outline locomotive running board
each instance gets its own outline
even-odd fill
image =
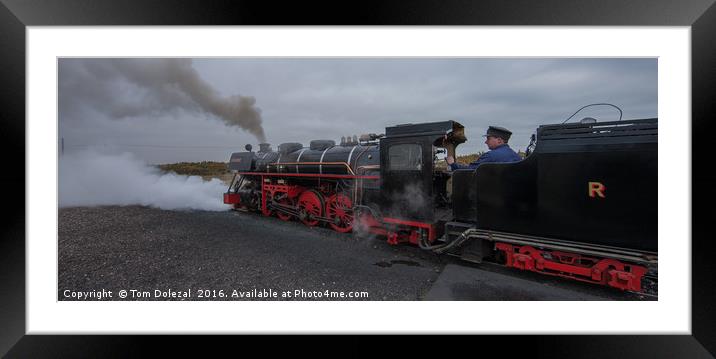
[[[656,253],[651,253],[630,251],[612,247],[602,246],[593,246],[567,241],[554,240],[546,238],[529,236],[475,229],[470,229],[465,232],[467,238],[471,238],[488,240],[494,242],[500,242],[521,245],[533,246],[548,249],[569,252],[586,255],[598,256],[622,260],[640,264],[651,265],[658,263],[658,258]]]

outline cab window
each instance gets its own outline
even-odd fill
[[[397,144],[390,147],[388,151],[389,156],[388,167],[390,171],[418,171],[422,170],[423,163],[422,160],[422,147],[418,144]]]

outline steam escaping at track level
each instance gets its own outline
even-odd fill
[[[158,169],[146,164],[128,153],[117,155],[109,155],[92,152],[81,152],[61,157],[59,163],[59,207],[114,205],[142,205],[169,210],[188,210],[192,209],[214,211],[228,210],[229,206],[222,203],[220,194],[226,190],[225,184],[216,178],[206,182],[200,176],[187,176],[170,173],[163,173]]]

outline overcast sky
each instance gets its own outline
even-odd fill
[[[592,103],[610,102],[623,110],[625,119],[657,117],[657,59],[584,59],[358,58],[249,59],[59,59],[59,134],[64,140],[66,153],[90,147],[109,153],[131,152],[149,163],[166,163],[203,160],[228,161],[231,152],[242,151],[245,144],[250,143],[256,148],[262,135],[275,148],[282,142],[300,142],[307,146],[312,139],[332,139],[339,143],[341,136],[368,133],[384,133],[385,127],[399,124],[454,120],[465,126],[468,142],[458,147],[458,155],[487,150],[481,136],[489,125],[503,126],[513,131],[510,147],[524,150],[531,135],[540,124],[560,123],[582,106]],[[581,111],[572,121],[589,116],[603,121],[618,120],[619,112],[610,106],[595,106]]]

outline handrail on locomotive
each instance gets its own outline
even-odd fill
[[[265,143],[258,152],[247,151],[232,153],[229,167],[236,175],[223,199],[237,209],[252,210],[287,221],[296,219],[310,226],[325,224],[340,232],[365,232],[384,237],[392,244],[410,243],[435,252],[451,254],[472,262],[492,261],[516,268],[639,292],[655,290],[657,267],[657,118],[608,122],[584,121],[539,126],[531,139],[527,158],[515,163],[488,163],[471,170],[446,171],[438,164],[437,153],[455,157],[457,146],[467,141],[464,126],[455,121],[430,122],[387,127],[384,135],[364,135],[357,141],[315,140],[306,148],[299,143],[282,143],[275,152]]]

